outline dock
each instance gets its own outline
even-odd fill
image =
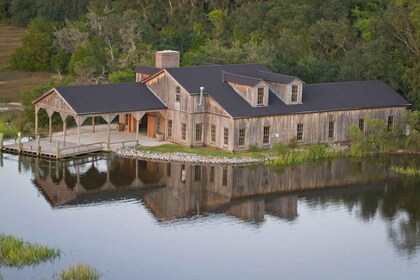
[[[61,159],[87,155],[102,152],[109,152],[117,148],[123,148],[129,146],[134,146],[138,144],[146,146],[155,146],[164,144],[166,142],[160,142],[153,138],[150,138],[142,134],[139,135],[138,140],[135,133],[111,131],[111,140],[109,144],[102,140],[106,139],[106,132],[102,131],[94,133],[84,133],[80,145],[77,144],[77,135],[67,135],[65,143],[62,139],[62,134],[60,133],[54,134],[51,140],[48,138],[39,138],[39,146],[37,139],[31,139],[27,141],[22,141],[19,145],[19,140],[17,139],[5,141],[2,147],[0,147],[3,152],[14,154],[19,154],[37,157],[53,159]]]

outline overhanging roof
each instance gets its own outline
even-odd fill
[[[166,107],[143,83],[117,83],[115,84],[102,84],[92,85],[72,86],[56,87],[55,90],[74,111],[78,115],[85,115],[111,113],[127,112],[165,109]],[[44,96],[34,101],[34,103],[43,98]]]

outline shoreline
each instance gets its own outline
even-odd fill
[[[268,160],[273,159],[270,157],[256,158],[246,157],[230,158],[226,157],[208,156],[203,156],[190,153],[174,152],[176,153],[158,153],[147,151],[143,151],[137,150],[132,147],[127,147],[125,148],[118,148],[112,151],[117,155],[122,157],[131,158],[135,158],[147,160],[170,162],[185,163],[191,164],[210,165],[251,165],[260,164]]]

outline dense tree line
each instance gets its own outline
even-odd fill
[[[202,62],[227,63],[264,62],[274,71],[298,76],[308,83],[353,80],[382,79],[409,98],[413,104],[420,106],[420,3],[416,0],[243,0],[116,0],[112,1],[86,0],[65,1],[61,0],[0,0],[0,17],[16,25],[29,26],[28,33],[24,39],[22,47],[15,52],[10,62],[11,67],[28,70],[53,70],[59,73],[68,72],[85,81],[96,82],[106,81],[110,75],[112,81],[132,79],[131,70],[139,64],[153,64],[154,50],[175,49],[182,53],[182,65],[195,65]]]

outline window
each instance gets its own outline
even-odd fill
[[[125,125],[129,125],[129,114],[125,114]]]
[[[257,101],[257,106],[263,106],[264,104],[264,88],[258,88]]]
[[[214,183],[215,175],[215,167],[213,166],[211,166],[210,169],[209,179],[210,183]]]
[[[245,145],[245,130],[247,129],[243,128],[241,129],[239,129],[238,145],[241,146]]]
[[[224,128],[224,145],[228,145],[229,139],[229,130],[228,128]]]
[[[304,124],[301,123],[297,124],[297,139],[298,141],[302,141],[303,137],[303,125]]]
[[[223,168],[222,177],[222,185],[225,186],[227,185],[227,168],[225,168],[227,167]]]
[[[168,137],[172,137],[172,120],[168,120],[168,131],[167,134],[168,132]]]
[[[197,165],[194,168],[194,181],[197,182],[201,181],[201,166]]]
[[[297,102],[298,100],[298,86],[296,85],[292,85],[292,89],[291,102]]]
[[[330,121],[328,125],[328,138],[332,139],[333,137],[334,139],[335,129],[335,123],[334,121]]]
[[[390,131],[392,130],[392,128],[394,121],[394,117],[392,116],[388,116],[387,123],[387,130]]]
[[[176,86],[176,97],[175,101],[178,102],[180,102],[180,87],[178,86]]]
[[[215,142],[216,140],[216,126],[212,124],[211,127],[211,142]]]
[[[181,136],[182,140],[186,140],[186,123],[182,123],[181,128],[182,128],[181,132]]]
[[[266,144],[270,142],[269,139],[270,141],[270,126],[264,126],[263,129],[263,144]]]
[[[200,124],[196,124],[196,142],[201,142],[202,140],[202,134],[203,130],[202,132],[203,125],[201,122]]]
[[[364,132],[364,125],[365,127],[364,123],[364,119],[362,117],[360,120],[359,118],[358,126],[361,131]]]

